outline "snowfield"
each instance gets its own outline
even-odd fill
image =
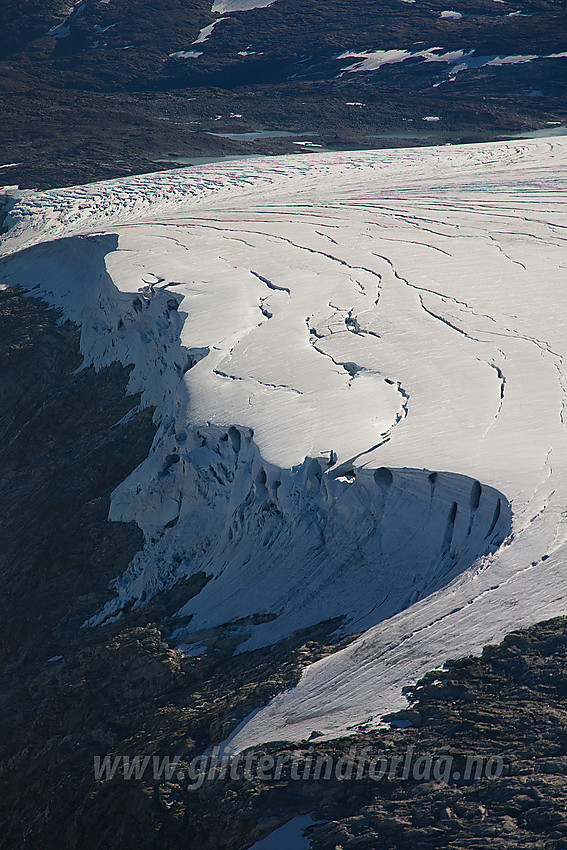
[[[115,585],[116,598],[84,624],[90,628],[119,616],[125,604],[139,605],[188,575],[203,571],[212,578],[178,613],[177,643],[205,650],[209,631],[223,626],[241,638],[238,653],[268,645],[298,630],[331,619],[338,635],[356,635],[346,648],[308,667],[297,685],[251,715],[225,743],[233,751],[267,740],[299,740],[316,731],[330,737],[378,725],[383,714],[405,706],[402,688],[445,660],[476,651],[512,630],[567,611],[567,468],[565,355],[567,351],[567,219],[564,199],[567,141],[559,137],[526,141],[357,153],[312,154],[224,163],[41,193],[14,192],[2,247],[1,283],[40,295],[81,325],[85,364],[134,363],[129,387],[142,393],[142,404],[155,406],[158,429],[150,455],[113,493],[110,517],[139,523],[147,543]]]
[[[426,63],[440,63],[448,65],[447,73],[453,76],[463,71],[487,67],[497,67],[513,64],[524,64],[536,60],[546,60],[567,59],[567,53],[561,53],[545,55],[491,55],[476,55],[475,49],[462,49],[446,52],[440,47],[433,47],[417,51],[409,51],[405,49],[383,50],[368,52],[347,51],[335,56],[336,61],[351,58],[357,58],[362,60],[344,68],[339,77],[348,72],[368,72],[377,70],[386,65],[402,63],[408,59],[421,60]],[[453,16],[457,13],[441,13],[441,17]]]

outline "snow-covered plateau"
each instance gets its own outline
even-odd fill
[[[84,624],[94,628],[197,572],[211,578],[179,611],[175,640],[204,651],[209,631],[223,627],[241,638],[237,653],[269,645],[297,630],[333,619],[337,635],[354,635],[349,645],[307,668],[297,686],[279,695],[240,724],[226,746],[236,750],[267,740],[299,740],[316,731],[330,737],[377,726],[383,714],[405,706],[402,688],[449,658],[475,652],[506,632],[567,611],[567,454],[566,419],[567,285],[566,138],[552,138],[491,144],[242,160],[41,193],[13,192],[3,241],[0,283],[46,299],[79,325],[85,365],[133,364],[129,389],[142,393],[141,404],[154,406],[158,430],[149,457],[113,492],[110,519],[137,522],[145,534],[146,545],[115,583],[116,597]]]

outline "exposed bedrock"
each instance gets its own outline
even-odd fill
[[[107,581],[119,570],[124,570],[135,552],[143,545],[143,536],[136,524],[113,523],[108,520],[110,493],[148,454],[156,427],[152,421],[153,408],[138,409],[139,396],[126,393],[131,369],[115,363],[103,369],[81,368],[78,328],[38,298],[25,297],[20,290],[0,289],[0,605],[0,667],[23,680],[22,666],[60,653],[63,641],[74,633],[91,608],[108,600]],[[3,679],[2,692],[9,702],[8,689]]]

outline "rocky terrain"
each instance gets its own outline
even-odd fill
[[[319,1],[279,0],[266,7],[239,11],[213,11],[206,0],[168,0],[157,7],[149,0],[83,0],[71,9],[59,0],[8,0],[0,11],[0,120],[2,124],[0,164],[5,166],[3,182],[28,187],[47,188],[173,167],[176,158],[214,157],[401,146],[489,139],[565,123],[565,91],[566,11],[560,0],[524,0],[519,6],[505,0],[462,0],[454,11],[442,0],[426,3],[401,0],[360,0],[354,5],[338,0]],[[293,134],[252,139],[243,134],[259,132]]]
[[[199,591],[207,577],[199,576],[113,623],[94,630],[79,628],[87,611],[108,597],[107,579],[125,566],[142,541],[137,526],[107,521],[109,492],[147,453],[154,431],[151,410],[137,410],[137,397],[125,395],[128,368],[75,371],[80,364],[77,329],[38,300],[4,288],[0,293],[2,432],[2,619],[0,848],[189,848],[243,850],[293,817],[310,812],[319,823],[310,829],[313,850],[396,848],[563,848],[567,846],[567,738],[566,617],[509,635],[501,645],[486,647],[482,656],[449,662],[408,692],[408,710],[390,718],[382,730],[319,743],[317,731],[301,746],[270,744],[255,752],[255,759],[292,750],[304,768],[307,759],[331,756],[334,762],[364,748],[388,760],[414,749],[415,756],[453,757],[451,776],[367,778],[300,780],[285,766],[279,778],[261,782],[256,775],[219,778],[189,790],[186,779],[192,760],[225,735],[256,706],[297,681],[304,666],[339,647],[328,640],[337,623],[330,622],[260,650],[233,656],[230,636],[219,637],[212,653],[188,658],[166,641],[170,616],[179,600]],[[94,778],[93,758],[123,754],[179,756],[179,772],[168,778]],[[497,775],[465,778],[467,756],[502,760]]]
[[[566,792],[565,774],[567,769],[565,650],[567,642],[565,617],[508,636],[501,645],[486,647],[481,658],[462,658],[425,677],[410,693],[411,709],[390,718],[394,726],[409,723],[404,731],[388,731],[298,748],[304,761],[322,754],[331,755],[335,763],[354,749],[355,759],[367,747],[389,761],[415,747],[414,758],[445,755],[453,759],[449,783],[403,779],[400,768],[394,778],[349,780],[293,781],[293,775],[271,785],[262,782],[216,783],[182,797],[174,783],[167,790],[185,816],[183,821],[198,838],[196,846],[237,848],[249,846],[249,837],[299,811],[310,812],[319,824],[309,829],[313,850],[359,850],[431,848],[563,848],[567,845]],[[501,776],[466,780],[466,756],[473,754],[488,760],[498,755],[504,764]],[[235,836],[236,808],[244,813],[240,834]],[[203,810],[217,813],[214,827]],[[265,751],[276,757],[281,748],[273,747]],[[192,802],[198,792],[199,804]]]

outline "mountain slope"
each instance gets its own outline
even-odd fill
[[[480,141],[565,122],[566,12],[559,0],[526,0],[519,8],[506,0],[463,0],[454,11],[442,0],[409,3],[402,0],[359,0],[355,3],[282,0],[246,9],[198,0],[167,0],[158,6],[149,0],[85,0],[65,9],[58,0],[8,4],[1,9],[3,40],[0,48],[3,131],[0,157],[9,182],[36,187],[66,185],[155,169],[163,158],[300,152],[315,145],[332,150],[432,144],[436,141]]]

